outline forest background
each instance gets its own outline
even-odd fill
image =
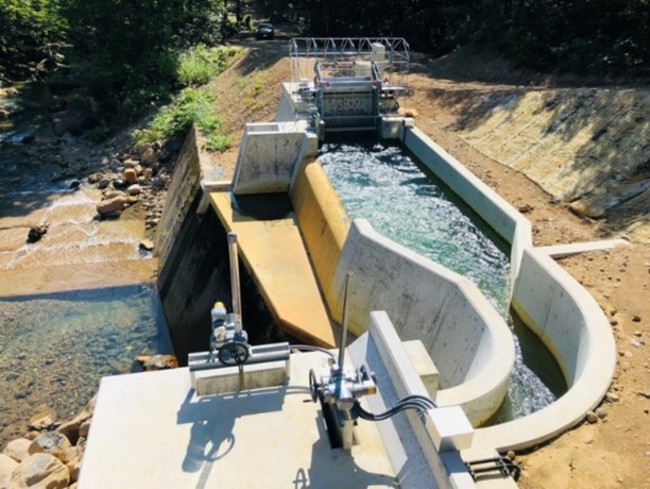
[[[106,127],[118,125],[140,114],[151,103],[164,101],[179,87],[178,68],[180,56],[194,45],[217,46],[242,30],[253,30],[250,15],[242,16],[242,0],[141,0],[137,2],[126,0],[0,0],[0,83],[48,76],[52,82],[75,84],[83,100],[92,100]],[[497,50],[517,66],[552,73],[568,72],[595,75],[602,81],[646,77],[650,72],[650,0],[319,0],[300,0],[293,2],[263,0],[257,3],[272,22],[290,20],[300,25],[305,36],[392,36],[405,37],[414,50],[439,56],[465,45],[476,45]]]

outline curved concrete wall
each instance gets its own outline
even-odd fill
[[[333,308],[342,314],[345,278],[348,271],[352,272],[348,302],[350,331],[358,335],[366,331],[369,312],[380,309],[387,310],[402,340],[420,339],[439,370],[441,386],[436,398],[440,405],[462,405],[468,417],[474,425],[480,425],[496,411],[506,394],[511,371],[514,363],[514,345],[510,331],[502,318],[472,282],[388,239],[375,232],[367,221],[359,219],[354,221],[347,238],[330,290],[325,293],[336,299]]]
[[[533,247],[530,222],[417,128],[406,127],[404,133],[404,143],[426,165],[467,203],[505,239],[511,243],[512,281],[512,306],[527,326],[536,333],[554,355],[563,371],[569,387],[568,392],[551,405],[527,417],[506,423],[477,430],[475,441],[502,450],[527,448],[556,436],[582,420],[587,411],[598,405],[608,388],[614,375],[616,346],[608,321],[591,295],[553,260]]]
[[[555,355],[570,387],[568,392],[551,405],[527,417],[499,425],[478,430],[477,435],[480,442],[490,444],[502,450],[525,448],[552,438],[583,420],[586,412],[598,405],[607,390],[615,371],[616,359],[616,349],[610,326],[595,300],[581,285],[544,253],[533,249],[528,249],[523,253],[522,269],[516,283],[512,306]]]

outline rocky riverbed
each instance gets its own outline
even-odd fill
[[[81,433],[68,433],[59,419],[70,419],[96,392],[101,376],[142,370],[135,358],[144,355],[173,352],[152,281],[158,264],[153,255],[155,232],[161,216],[171,175],[182,140],[134,148],[128,129],[99,145],[79,136],[75,127],[65,128],[60,121],[66,105],[39,106],[39,101],[26,101],[23,90],[0,89],[0,289],[0,402],[3,414],[0,420],[0,487],[32,487],[25,478],[38,472],[40,483],[47,480],[47,487],[74,487],[87,431],[87,419],[75,428]]]

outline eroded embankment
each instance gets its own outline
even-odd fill
[[[612,229],[626,233],[635,241],[647,241],[650,236],[650,91],[646,88],[549,88],[496,85],[428,79],[427,102],[456,116],[450,124],[466,142],[487,156],[524,174],[558,200],[569,203],[573,211],[591,218],[604,218]],[[421,75],[415,75],[422,87]]]

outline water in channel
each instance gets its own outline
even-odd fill
[[[97,391],[101,377],[140,370],[134,359],[141,354],[174,353],[154,285],[128,286],[0,299],[0,403],[2,410],[0,421],[0,447],[13,438],[24,435],[27,421],[43,404],[58,411],[59,420],[71,419],[90,399]]]
[[[328,142],[322,146],[319,159],[341,199],[350,218],[366,218],[378,232],[432,260],[472,280],[488,298],[517,334],[521,333],[516,341],[516,362],[511,381],[508,398],[493,421],[497,423],[525,416],[551,403],[566,390],[560,369],[548,351],[537,338],[511,316],[508,301],[510,270],[507,244],[438,179],[404,148],[384,142],[354,140]]]

